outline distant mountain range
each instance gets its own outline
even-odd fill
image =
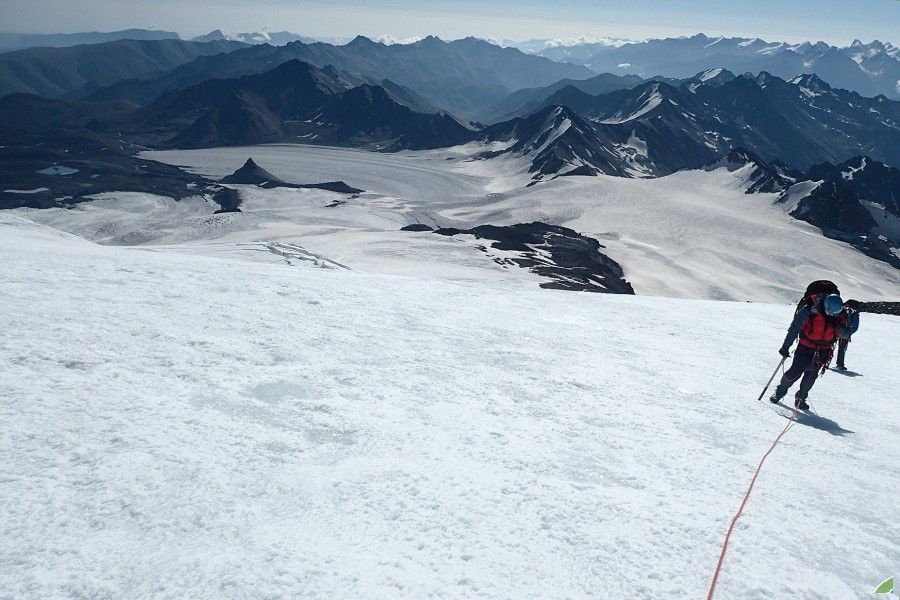
[[[190,41],[203,42],[229,40],[241,42],[247,44],[268,44],[278,46],[298,41],[305,43],[314,43],[319,41],[313,38],[285,31],[275,32],[255,32],[233,33],[224,33],[222,30],[216,29],[207,34],[192,38]]]
[[[857,40],[847,47],[834,47],[823,42],[794,44],[766,42],[758,38],[734,38],[714,37],[698,34],[691,37],[658,39],[621,44],[587,43],[574,46],[545,48],[536,53],[558,60],[587,66],[598,73],[635,74],[643,77],[660,76],[683,78],[710,68],[722,67],[738,73],[766,71],[788,80],[798,75],[814,73],[834,86],[855,91],[868,97],[880,94],[900,100],[900,51],[896,46],[876,40],[866,45]]]
[[[585,79],[594,76],[587,68],[526,54],[512,48],[504,48],[473,38],[448,42],[432,37],[407,45],[378,43],[360,36],[346,45],[294,42],[281,46],[262,44],[248,46],[240,42],[220,40],[201,43],[166,40],[155,42],[120,41],[65,50],[36,48],[0,55],[0,95],[18,92],[96,101],[122,100],[147,105],[162,94],[217,78],[230,78],[265,72],[289,60],[302,60],[320,68],[333,67],[357,82],[400,87],[418,110],[446,110],[462,118],[471,119],[486,106],[493,106],[512,92],[524,88],[550,85],[564,78]],[[53,64],[62,65],[63,77],[54,76]]]
[[[840,47],[820,42],[789,43],[765,41],[759,38],[724,38],[698,34],[693,36],[636,41],[617,38],[534,39],[519,42],[508,40],[477,40],[496,47],[590,68],[592,72],[682,79],[709,68],[723,67],[736,73],[766,71],[787,80],[802,74],[814,73],[834,86],[855,91],[865,96],[883,95],[900,100],[900,49],[890,43],[877,40],[865,44],[856,39],[850,46]],[[92,32],[69,34],[32,34],[0,33],[0,52],[35,47],[62,47],[122,40],[181,40],[175,32],[138,29],[129,29],[115,32]],[[252,45],[284,46],[298,41],[307,44],[326,42],[337,47],[349,45],[346,40],[335,38],[315,38],[286,31],[226,33],[218,29],[195,38],[191,41],[234,41]],[[304,60],[321,67],[330,64],[345,71],[390,79],[412,88],[417,88],[385,64],[384,72],[374,68],[372,63],[346,52],[332,52],[334,60],[327,62],[329,53],[320,48],[317,52],[283,57]],[[383,46],[412,46],[434,42],[437,38],[430,37],[399,40],[383,35],[376,42],[366,38],[353,40],[350,44],[366,41]],[[464,107],[450,99],[446,105],[431,98],[434,105],[471,119],[478,110],[473,107]],[[520,88],[552,84],[551,82],[516,84],[507,93]],[[588,74],[571,72],[556,78],[586,79]],[[387,55],[376,52],[372,58],[380,62]],[[417,71],[418,65],[410,64],[409,68]],[[250,72],[232,72],[231,76]],[[25,89],[15,89],[11,91],[34,91]],[[492,103],[502,100],[498,95]]]
[[[684,169],[697,169],[737,148],[748,148],[766,160],[780,160],[786,167],[801,171],[823,161],[838,163],[858,155],[867,155],[894,166],[900,166],[900,102],[880,98],[864,98],[855,93],[833,88],[814,75],[800,76],[789,82],[766,73],[737,76],[723,69],[710,70],[680,82],[645,81],[637,86],[593,96],[570,84],[547,96],[530,117],[514,121],[518,132],[526,129],[523,124],[542,121],[552,114],[557,116],[543,127],[543,134],[526,133],[519,141],[553,137],[552,141],[538,144],[543,154],[552,153],[556,144],[563,145],[557,155],[567,163],[552,170],[559,174],[578,167],[598,172],[634,176],[660,176]],[[517,143],[502,152],[518,152],[535,161],[529,171],[543,177],[550,173],[545,162],[522,150],[532,146]],[[510,123],[488,127],[485,132],[508,131]],[[511,136],[488,134],[489,141],[505,141]],[[550,131],[560,132],[565,123],[565,133],[551,136]]]
[[[527,53],[540,55],[562,62],[570,59],[575,62],[581,59],[586,59],[600,49],[609,46],[616,47],[636,42],[636,40],[608,37],[594,38],[581,37],[546,39],[533,39],[519,42],[513,41],[507,41],[499,42],[500,45],[515,47]]]
[[[291,59],[264,73],[207,81],[169,91],[142,108],[126,101],[68,102],[15,94],[0,101],[0,127],[12,132],[26,130],[31,134],[62,128],[129,140],[133,144],[165,148],[188,148],[282,142],[353,146],[383,151],[436,148],[475,142],[487,144],[482,160],[502,155],[520,157],[535,182],[558,176],[603,174],[632,177],[660,176],[684,169],[698,169],[738,148],[746,148],[763,158],[799,172],[821,162],[838,163],[862,154],[896,167],[900,162],[900,102],[833,89],[814,75],[802,76],[788,82],[766,73],[737,76],[723,69],[710,70],[674,83],[652,80],[604,94],[591,95],[570,84],[551,93],[534,112],[485,127],[463,123],[447,113],[415,111],[415,94],[395,84],[385,86],[363,83],[331,67],[323,69]],[[587,82],[586,86],[633,85],[634,79],[613,78]],[[244,50],[210,57],[217,61]]]
[[[633,75],[620,76],[606,73],[591,78],[579,80],[575,79],[562,79],[548,86],[521,89],[514,92],[495,105],[487,108],[477,114],[478,120],[489,123],[494,123],[525,115],[542,107],[547,99],[563,88],[571,86],[589,95],[598,95],[617,90],[631,88],[643,82],[643,78]]]
[[[127,79],[159,74],[194,60],[198,57],[230,52],[247,46],[239,42],[217,41],[207,43],[187,42],[175,39],[133,40],[129,39],[63,48],[41,47],[4,53],[0,54],[0,96],[15,93],[29,93],[51,97],[61,97],[78,90],[85,96],[96,88],[109,85]]]
[[[307,63],[291,60],[266,73],[233,79],[213,80],[165,94],[149,105],[113,123],[113,127],[121,126],[132,137],[157,146],[187,148],[283,141],[367,147],[379,150],[415,149],[449,146],[467,142],[473,132],[447,113],[429,114],[416,112],[397,100],[383,87],[366,84],[348,88],[335,70],[320,70]]]
[[[766,73],[737,76],[723,69],[707,71],[674,83],[653,80],[641,82],[613,76],[580,82],[585,88],[631,86],[595,96],[567,84],[539,102],[537,92],[528,89],[522,96],[529,114],[483,128],[465,124],[446,113],[415,110],[415,94],[401,87],[362,83],[333,68],[320,69],[298,60],[290,60],[267,72],[238,78],[216,79],[166,92],[145,107],[118,115],[98,115],[91,129],[121,133],[136,142],[158,147],[190,148],[283,141],[356,146],[382,150],[437,148],[478,140],[505,143],[504,154],[520,154],[531,162],[530,172],[545,178],[578,168],[615,175],[656,176],[703,166],[737,147],[748,148],[766,160],[778,159],[791,169],[802,170],[825,161],[836,163],[863,154],[891,165],[900,165],[900,102],[834,89],[812,74],[788,82]],[[546,94],[559,86],[551,86],[540,91]],[[244,50],[214,58],[222,60]],[[110,101],[90,106],[109,107]]]
[[[900,267],[894,248],[900,246],[900,103],[883,95],[869,97],[835,86],[813,73],[786,79],[766,71],[738,74],[720,66],[681,77],[595,74],[585,66],[561,62],[471,38],[449,42],[430,37],[408,44],[387,44],[360,37],[342,46],[291,39],[292,34],[268,34],[268,41],[240,33],[236,42],[217,30],[200,41],[127,39],[62,48],[33,48],[0,54],[0,177],[2,206],[48,206],[73,203],[102,191],[146,191],[178,198],[202,192],[223,195],[222,210],[237,210],[240,199],[217,183],[136,156],[142,148],[189,148],[283,142],[357,147],[380,151],[432,149],[468,144],[474,160],[489,161],[531,186],[561,176],[657,177],[688,169],[728,167],[748,193],[775,193],[787,212],[870,255]],[[850,60],[856,68],[887,74],[897,53],[891,45],[856,43]],[[639,44],[596,42],[593,55],[627,51],[638,57],[652,46],[676,63],[679,43],[693,48],[702,37]],[[735,43],[765,57],[812,53],[817,45],[777,48],[755,39]],[[234,176],[258,185],[286,185],[251,163]],[[734,40],[707,40],[703,61],[714,55],[709,47],[733,48],[721,56],[735,56]],[[844,54],[819,46],[821,56]]]
[[[155,40],[168,39],[181,40],[180,36],[176,32],[158,30],[136,29],[128,29],[112,32],[91,32],[60,34],[34,34],[6,33],[0,32],[0,52],[4,52],[35,47],[67,47],[86,44],[96,44],[119,40]]]

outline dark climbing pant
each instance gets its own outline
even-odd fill
[[[838,342],[837,363],[838,367],[845,367],[845,356],[848,345],[850,340],[842,338]]]
[[[775,392],[776,397],[780,399],[786,395],[789,388],[802,376],[800,387],[795,396],[796,398],[805,399],[816,380],[821,366],[816,364],[816,350],[802,345],[798,345],[793,357],[793,361],[790,367],[784,374]]]

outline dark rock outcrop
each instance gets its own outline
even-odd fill
[[[289,187],[289,185],[256,164],[252,158],[248,158],[244,165],[231,174],[221,179],[220,182],[228,184],[243,184],[273,187]]]
[[[235,184],[254,185],[267,189],[281,187],[301,189],[320,189],[337,193],[348,194],[361,194],[364,190],[350,186],[342,181],[305,184],[295,184],[286,182],[256,164],[252,158],[248,158],[244,165],[233,173],[221,179],[220,182],[226,184]]]
[[[69,206],[88,200],[88,196],[104,192],[144,192],[178,199],[205,194],[215,186],[214,182],[171,165],[141,158],[134,153],[137,149],[118,139],[93,133],[84,129],[72,130],[51,128],[38,132],[23,130],[0,130],[0,205],[0,209],[23,207],[42,208]],[[33,193],[12,193],[4,190],[46,190]]]
[[[568,228],[539,222],[503,226],[483,225],[465,230],[449,228],[438,229],[434,233],[447,236],[464,234],[490,241],[491,248],[518,253],[516,257],[495,259],[499,264],[513,263],[549,280],[539,285],[546,288],[576,291],[625,294],[635,294],[631,284],[626,281],[622,267],[600,251],[604,247],[595,239],[584,236]]]
[[[215,192],[212,197],[213,200],[220,205],[220,209],[214,212],[215,214],[237,212],[241,212],[240,208],[241,200],[240,194],[236,189],[224,187],[223,188]]]
[[[900,301],[896,302],[883,301],[879,302],[860,302],[860,312],[864,312],[878,314],[886,314],[900,316]]]

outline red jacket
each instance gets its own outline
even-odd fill
[[[823,295],[812,297],[806,302],[802,304],[795,314],[784,343],[784,348],[789,348],[799,334],[801,345],[815,349],[831,349],[839,337],[848,337],[856,330],[848,322],[846,311],[842,311],[839,315],[833,316],[826,315],[822,306]]]

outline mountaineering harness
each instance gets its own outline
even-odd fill
[[[820,312],[810,316],[801,329],[799,343],[815,350],[814,359],[814,365],[823,375],[831,362],[833,357],[836,334],[836,320]]]

